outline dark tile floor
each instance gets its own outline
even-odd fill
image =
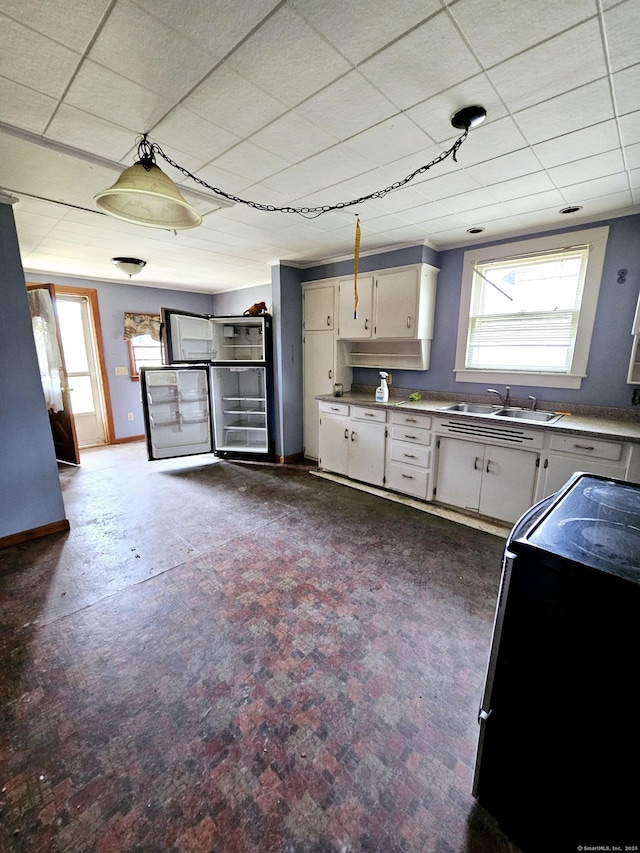
[[[204,458],[148,464],[142,443],[83,452],[81,468],[60,471],[71,532],[0,551],[0,760],[0,850],[19,851],[290,853],[516,851],[489,816],[473,802],[471,787],[477,735],[476,713],[483,682],[504,540],[313,476],[303,467],[254,465]]]

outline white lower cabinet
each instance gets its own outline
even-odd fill
[[[532,505],[538,465],[539,453],[518,448],[499,446],[447,437],[440,437],[438,441],[438,470],[436,488],[437,501],[508,522],[514,522]]]
[[[395,412],[391,416],[391,430],[390,439],[387,444],[387,463],[386,486],[392,490],[425,500],[430,499],[430,478],[432,454],[431,447],[432,436],[431,429],[432,417]]]
[[[322,469],[377,486],[384,486],[386,429],[386,411],[382,409],[371,409],[330,402],[320,402],[319,455],[319,465]]]
[[[549,442],[549,452],[544,464],[544,480],[541,498],[554,493],[565,484],[575,472],[584,472],[617,479],[627,479],[627,467],[628,447],[622,442],[614,442],[591,438],[590,436],[571,436],[551,435]]]

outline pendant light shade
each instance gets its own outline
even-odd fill
[[[124,171],[112,187],[104,190],[94,196],[95,203],[105,213],[128,222],[152,227],[174,230],[193,228],[201,224],[203,218],[183,197],[171,179],[154,163],[138,161]]]
[[[114,258],[111,258],[111,262],[123,273],[127,275],[131,278],[133,275],[137,275],[146,265],[146,261],[140,259],[128,257],[118,257]]]

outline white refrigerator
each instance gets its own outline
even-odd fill
[[[162,338],[165,367],[143,367],[140,372],[141,392],[148,456],[152,460],[214,452],[221,457],[251,458],[270,461],[274,452],[273,425],[272,330],[270,315],[218,317],[162,308]]]

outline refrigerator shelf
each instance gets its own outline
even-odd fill
[[[150,413],[149,418],[151,425],[158,428],[163,427],[179,427],[181,422],[180,417],[177,413],[169,417],[157,417]]]
[[[181,418],[182,424],[192,424],[203,423],[208,422],[209,418],[209,414],[205,411],[187,415],[182,414]]]
[[[224,431],[249,430],[253,432],[257,431],[266,432],[266,426],[259,426],[251,424],[247,422],[241,421],[236,421],[238,422],[223,425]]]
[[[250,401],[251,402],[265,402],[267,398],[259,396],[244,396],[240,397],[232,396],[222,396],[223,401],[234,402]]]
[[[159,395],[148,393],[148,401],[150,405],[157,405],[177,402],[177,394],[168,395],[168,394]]]

